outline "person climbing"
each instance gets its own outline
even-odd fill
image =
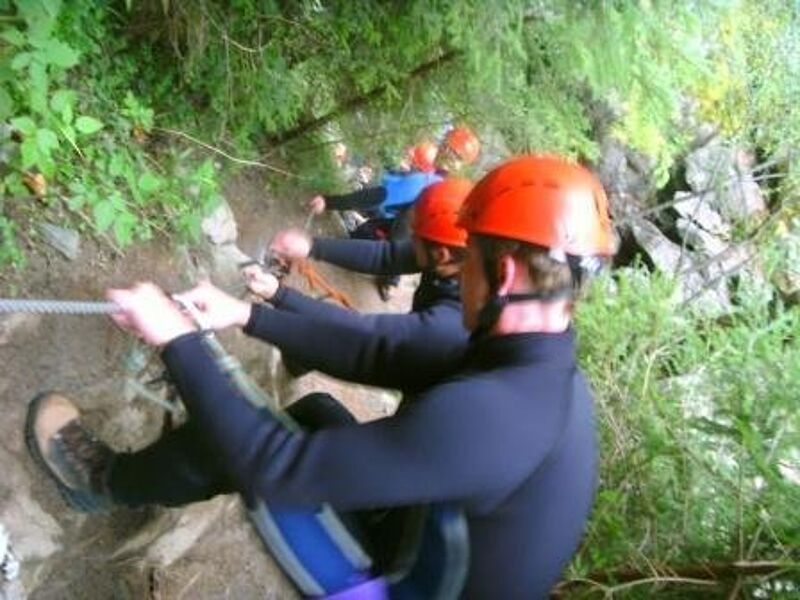
[[[255,265],[246,270],[252,290],[273,304],[275,310],[255,304],[253,326],[247,333],[277,346],[292,363],[349,381],[396,389],[408,395],[433,381],[458,361],[467,346],[468,333],[462,324],[457,280],[466,244],[466,232],[456,225],[459,210],[472,185],[467,179],[448,178],[425,189],[414,211],[412,239],[400,242],[329,239],[312,240],[300,231],[280,231],[272,245],[282,258],[299,256],[294,250],[298,244],[315,248],[314,256],[357,269],[387,272],[423,272],[409,314],[364,315],[325,301],[313,299],[282,284],[278,278]],[[222,484],[218,469],[202,467],[216,463],[215,453],[208,450],[193,420],[141,451],[115,456],[107,481],[108,494],[94,495],[61,490],[71,507],[84,511],[103,511],[119,505],[135,508],[151,504],[180,505],[226,491],[235,491]],[[313,394],[290,406],[287,414],[299,425],[311,431],[321,425],[355,423],[348,411],[324,394]],[[275,544],[275,526],[261,527],[275,519],[250,500],[247,506],[264,541],[282,565],[296,563],[293,545],[308,546],[308,540],[291,538]],[[43,410],[78,415],[77,408],[65,397],[44,396],[30,414],[38,414]],[[207,282],[193,292],[205,298],[207,304],[224,304],[226,295]],[[405,514],[388,515],[379,514],[380,529],[403,529]],[[93,461],[103,464],[109,458],[100,445]],[[67,426],[62,435],[70,439],[81,431]],[[196,448],[183,457],[177,448]],[[371,528],[376,529],[375,519],[365,514]],[[373,545],[370,549],[373,555],[382,552]],[[38,456],[37,444],[33,444],[33,456]]]
[[[413,210],[411,239],[400,241],[351,240],[310,236],[300,229],[288,229],[277,232],[270,245],[270,252],[284,260],[315,258],[358,272],[391,275],[423,272],[414,294],[410,312],[406,314],[364,314],[321,300],[313,299],[281,283],[277,277],[255,265],[244,270],[251,290],[278,310],[256,305],[253,334],[280,348],[286,362],[304,369],[314,369],[347,381],[403,390],[418,387],[458,359],[466,346],[468,334],[461,323],[458,277],[464,254],[466,234],[456,223],[458,211],[472,186],[471,181],[461,178],[447,178],[426,188]],[[337,341],[348,339],[346,347],[338,347]],[[406,366],[415,359],[418,364],[409,371]]]
[[[523,599],[545,598],[578,546],[596,487],[597,455],[591,393],[576,364],[571,319],[579,290],[615,249],[605,193],[596,177],[584,168],[557,157],[538,155],[514,158],[491,171],[474,187],[463,206],[460,222],[469,234],[461,287],[464,325],[473,333],[465,356],[451,372],[403,403],[395,415],[365,424],[343,423],[310,431],[290,431],[274,414],[254,409],[216,363],[204,335],[177,305],[153,283],[109,291],[109,298],[120,307],[113,320],[150,344],[161,347],[163,359],[194,421],[213,460],[197,466],[219,478],[215,490],[234,489],[246,497],[258,497],[287,506],[314,506],[326,502],[340,510],[425,504],[459,506],[466,518],[469,550],[463,556],[467,566],[450,583],[448,597]],[[59,395],[32,404],[28,430],[34,452],[63,489],[71,493],[108,495],[108,466],[90,466],[87,457],[111,454],[80,425],[78,410]],[[225,299],[195,291],[191,301],[215,330],[238,326],[250,331],[256,311],[250,304],[231,297]],[[195,456],[199,449],[174,443],[173,459]],[[197,476],[188,468],[173,477]],[[81,478],[68,476],[73,470],[86,474]],[[146,473],[152,480],[161,478],[162,473]]]
[[[400,171],[388,171],[383,174],[380,186],[363,188],[349,193],[338,195],[317,195],[309,201],[309,208],[315,214],[321,214],[326,210],[357,211],[367,217],[359,226],[350,232],[350,237],[358,239],[385,239],[398,240],[407,239],[409,233],[408,228],[409,210],[423,189],[440,180],[449,173],[459,172],[463,164],[469,164],[476,160],[480,150],[480,144],[474,133],[467,126],[458,126],[449,131],[438,149],[431,141],[422,142],[407,151],[408,168]],[[398,277],[378,277],[377,284],[379,294],[385,302],[390,298],[391,289],[397,285]]]

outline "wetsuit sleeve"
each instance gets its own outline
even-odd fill
[[[334,195],[324,195],[327,210],[373,210],[378,208],[386,198],[387,192],[386,188],[382,186],[367,188],[344,194]]]
[[[374,240],[359,240],[328,238],[314,238],[310,255],[313,258],[327,262],[349,270],[364,273],[382,274],[393,275],[419,272],[420,268],[416,261],[413,242],[409,240],[394,242]]]
[[[336,508],[349,509],[475,498],[513,485],[530,473],[530,466],[546,454],[545,443],[539,451],[528,436],[517,433],[528,430],[530,423],[520,423],[511,410],[498,410],[501,389],[486,389],[472,381],[455,382],[432,390],[401,415],[363,424],[325,429],[310,433],[289,431],[271,414],[253,407],[220,370],[207,347],[198,334],[188,334],[168,344],[162,356],[192,418],[196,420],[219,455],[237,489],[245,495],[264,498],[274,505],[314,506],[327,501]],[[545,422],[542,427],[553,427],[553,423]]]
[[[254,305],[250,320],[244,329],[245,333],[274,345],[305,366],[341,379],[374,386],[411,390],[423,388],[454,366],[466,347],[467,333],[462,326],[459,311],[444,305],[407,314],[363,314],[330,306],[323,306],[294,292],[293,306],[297,309],[304,305],[300,312],[271,309],[261,305]]]
[[[322,319],[347,320],[354,316],[360,316],[360,313],[329,301],[313,298],[290,287],[281,284],[273,297],[269,302],[279,310]]]

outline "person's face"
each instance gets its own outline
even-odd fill
[[[466,257],[461,272],[460,296],[462,303],[462,322],[469,331],[474,331],[478,325],[478,316],[481,310],[488,300],[490,294],[489,285],[485,274],[482,256],[478,244],[471,235],[467,244]]]
[[[439,149],[436,162],[438,168],[450,173],[454,173],[459,172],[463,165],[463,162],[457,154],[447,145],[443,144]]]

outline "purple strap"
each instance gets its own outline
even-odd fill
[[[389,596],[387,587],[384,578],[378,577],[365,582],[340,592],[325,597],[326,600],[388,600]]]

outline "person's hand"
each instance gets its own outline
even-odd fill
[[[192,289],[174,296],[182,302],[194,306],[203,321],[203,325],[217,331],[233,326],[244,327],[249,320],[252,308],[251,304],[230,295],[215,286],[209,281],[203,281]]]
[[[277,291],[280,283],[277,277],[273,274],[266,271],[259,265],[250,265],[242,270],[248,289],[254,294],[269,302],[272,299]]]
[[[138,283],[127,289],[109,289],[106,296],[119,307],[119,311],[111,315],[112,319],[121,327],[142,338],[146,343],[156,346],[163,345],[182,335],[196,330],[195,324],[180,309],[177,304],[156,285],[149,283]]]
[[[326,202],[325,198],[321,195],[317,195],[311,199],[308,203],[308,207],[311,212],[315,215],[320,215],[325,211],[326,207]]]
[[[277,232],[270,243],[269,250],[279,257],[286,259],[300,259],[307,258],[310,254],[312,243],[312,239],[305,231],[295,228],[291,228]]]

